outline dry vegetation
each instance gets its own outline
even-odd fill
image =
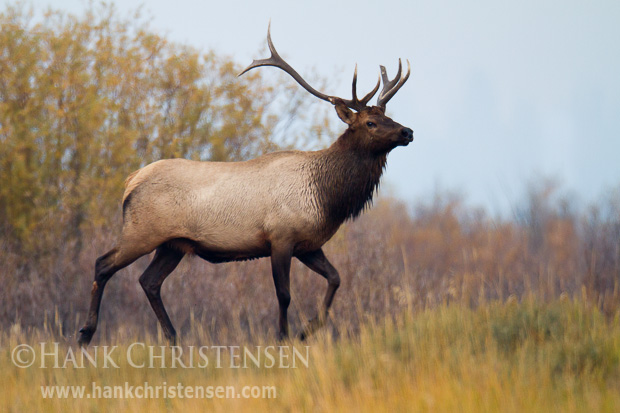
[[[4,411],[205,411],[351,411],[374,412],[403,411],[562,411],[616,411],[620,402],[619,383],[620,330],[617,316],[611,321],[587,301],[563,299],[544,304],[531,300],[488,303],[473,310],[460,304],[442,304],[430,309],[415,312],[405,306],[398,316],[377,321],[359,314],[364,319],[355,335],[336,338],[324,330],[309,342],[309,366],[293,369],[169,368],[133,368],[121,357],[114,357],[119,369],[90,368],[77,369],[70,366],[65,369],[39,368],[19,369],[9,363],[10,349],[21,343],[47,342],[51,334],[41,331],[25,332],[15,327],[0,335],[2,383],[0,408]],[[181,383],[185,386],[275,386],[278,397],[269,399],[243,399],[117,398],[101,399],[69,398],[45,399],[40,396],[41,385],[89,385],[93,381],[102,386],[141,385],[146,382],[153,386]],[[161,344],[156,338],[124,332],[111,333],[109,339],[121,348],[115,355],[125,354],[129,344],[137,340],[153,345]],[[232,343],[212,337],[202,324],[196,324],[185,344]],[[237,326],[231,326],[224,334],[242,337],[246,334]],[[349,330],[348,321],[335,321],[337,328]],[[255,338],[251,345],[270,345],[268,340]],[[61,354],[67,350],[71,343],[61,343]],[[61,328],[58,324],[50,323],[49,329]]]

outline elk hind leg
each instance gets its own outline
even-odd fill
[[[93,285],[91,292],[91,301],[86,323],[79,331],[78,342],[81,346],[87,346],[90,342],[97,328],[99,312],[104,289],[108,281],[116,272],[130,264],[144,254],[140,253],[123,252],[122,248],[116,247],[97,259],[95,265],[95,275]]]
[[[158,247],[154,258],[139,279],[141,285],[149,301],[151,306],[157,317],[167,340],[173,345],[176,343],[176,332],[165,309],[161,296],[161,286],[166,278],[176,267],[184,256],[184,253],[165,245]]]

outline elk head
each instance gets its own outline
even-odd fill
[[[394,79],[389,80],[385,66],[380,66],[380,76],[375,87],[360,100],[357,96],[357,64],[355,68],[352,85],[352,99],[348,100],[334,96],[330,96],[318,91],[311,86],[286,62],[281,58],[274,46],[271,37],[269,24],[267,40],[271,56],[267,59],[254,60],[239,76],[254,68],[262,66],[273,66],[279,68],[287,73],[297,81],[303,88],[316,97],[329,102],[333,104],[340,119],[347,124],[351,133],[347,143],[352,147],[363,148],[374,153],[386,153],[398,146],[407,146],[413,139],[413,132],[410,128],[404,127],[385,115],[386,104],[406,82],[410,75],[410,65],[407,59],[407,72],[403,76],[402,65],[400,58],[398,71]],[[368,106],[369,102],[379,90],[382,81],[384,86],[378,96],[377,106]]]

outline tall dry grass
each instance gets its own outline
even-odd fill
[[[596,307],[581,299],[564,298],[541,304],[537,299],[494,301],[474,309],[462,304],[441,304],[414,313],[405,307],[397,314],[380,320],[362,313],[357,334],[335,337],[325,329],[306,343],[292,342],[296,346],[309,345],[308,366],[300,364],[295,368],[216,368],[213,362],[206,368],[171,367],[170,349],[166,350],[166,368],[159,368],[157,359],[154,368],[134,368],[124,356],[132,342],[140,341],[149,346],[159,346],[160,340],[143,332],[111,331],[109,339],[118,347],[112,359],[119,368],[90,367],[78,368],[69,363],[63,368],[53,368],[49,357],[45,368],[39,368],[40,360],[32,367],[21,370],[10,363],[10,350],[25,342],[37,348],[42,341],[51,349],[51,335],[40,330],[28,332],[15,327],[0,334],[0,410],[11,412],[36,411],[271,411],[349,411],[372,412],[415,411],[458,411],[462,412],[499,411],[529,412],[616,411],[620,405],[620,325],[617,318],[610,320]],[[157,397],[140,398],[135,396],[100,398],[68,397],[43,398],[41,386],[85,386],[88,395],[93,381],[99,386],[141,386],[147,383],[151,386],[236,386],[273,386],[276,392],[269,398],[246,399]],[[196,324],[183,345],[221,343],[205,325]],[[247,333],[238,326],[228,326],[226,334],[242,337]],[[63,366],[63,356],[74,344],[61,341],[59,366]],[[336,327],[344,332],[350,328],[348,320],[336,320]],[[274,342],[255,338],[248,346],[267,345]],[[53,330],[65,328],[57,320],[49,322],[48,328]],[[147,362],[142,358],[136,358],[133,363]]]

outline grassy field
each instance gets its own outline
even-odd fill
[[[303,351],[309,345],[307,364],[298,363],[296,368],[268,368],[251,364],[246,368],[229,368],[229,357],[223,357],[222,368],[216,368],[213,362],[205,368],[170,368],[142,368],[132,367],[124,356],[133,341],[159,347],[160,341],[143,333],[120,330],[102,345],[119,345],[112,358],[119,368],[92,367],[76,368],[70,363],[64,368],[52,368],[53,359],[49,358],[45,368],[40,368],[38,359],[30,368],[17,368],[11,360],[12,351],[18,344],[29,344],[36,348],[43,342],[60,341],[61,366],[69,348],[76,349],[72,339],[59,336],[54,330],[62,329],[52,321],[47,329],[23,331],[16,326],[1,335],[0,382],[0,411],[161,411],[165,410],[204,411],[369,411],[616,411],[620,406],[620,327],[617,319],[611,319],[583,301],[563,298],[544,305],[532,299],[487,303],[474,310],[458,305],[440,305],[428,310],[414,311],[405,305],[400,315],[379,321],[370,319],[363,321],[360,330],[350,334],[346,322],[333,324],[306,343],[295,341],[285,343]],[[93,381],[99,386],[161,384],[191,386],[276,386],[276,397],[269,399],[112,398],[108,399],[68,398],[44,399],[41,392],[41,385],[87,385],[87,393]],[[181,346],[247,345],[253,348],[277,344],[266,338],[251,343],[218,341],[197,323],[189,337],[183,337]],[[140,364],[148,358],[140,352],[131,362]],[[234,331],[227,331],[227,337],[234,337]]]

